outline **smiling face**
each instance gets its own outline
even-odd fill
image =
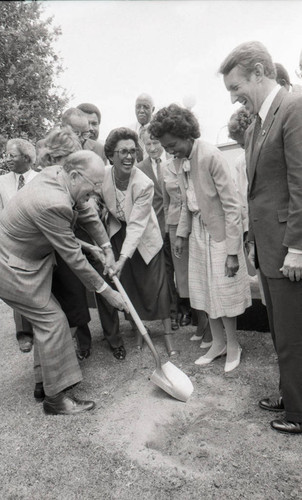
[[[227,75],[224,75],[224,82],[227,89],[230,93],[232,103],[240,102],[252,115],[258,113],[260,109],[265,97],[263,94],[261,83],[261,77],[254,72],[253,72],[247,77],[239,66],[235,66]]]
[[[89,126],[90,138],[96,141],[98,139],[99,135],[99,129],[100,125],[98,119],[98,117],[96,113],[85,113],[86,117],[88,118]]]
[[[159,140],[164,149],[170,154],[174,156],[174,158],[188,158],[191,152],[193,143],[193,139],[186,139],[180,138],[169,133],[165,133]]]
[[[83,171],[73,170],[69,173],[69,179],[68,186],[72,197],[75,202],[80,204],[88,201],[90,197],[96,194],[99,194],[101,190],[104,178],[104,174],[105,170],[103,161],[95,154],[84,167]]]
[[[118,177],[123,178],[129,177],[133,166],[136,160],[136,146],[135,142],[131,139],[125,140],[119,140],[115,147],[114,155],[110,158],[117,172]]]
[[[153,139],[151,139],[149,132],[145,132],[143,136],[143,140],[147,154],[153,159],[155,160],[161,156],[163,152],[163,148],[159,140]]]
[[[6,163],[10,171],[20,174],[26,172],[29,168],[29,163],[27,157],[24,156],[19,150],[18,146],[15,144],[8,144],[6,150]]]

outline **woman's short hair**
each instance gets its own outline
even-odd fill
[[[232,114],[228,123],[228,127],[229,137],[237,142],[242,145],[244,145],[244,136],[245,132],[249,126],[252,122],[254,117],[247,110],[243,105],[237,111]]]
[[[36,151],[34,146],[28,141],[24,139],[18,138],[14,138],[7,141],[6,147],[13,145],[16,145],[17,148],[20,153],[21,154],[29,159],[31,165],[35,165],[34,164],[36,160]]]
[[[49,132],[43,141],[39,155],[39,160],[42,165],[46,163],[46,158],[50,156],[57,159],[60,158],[64,158],[70,154],[77,151],[81,150],[82,148],[78,138],[69,125],[62,128],[63,129],[56,128]]]
[[[130,139],[134,141],[136,148],[138,148],[138,136],[135,131],[125,127],[122,127],[111,130],[105,142],[104,148],[105,154],[111,164],[110,158],[113,157],[114,153],[117,143],[121,140],[126,140]]]
[[[244,75],[248,78],[251,73],[255,70],[255,66],[257,63],[261,63],[263,67],[265,76],[271,79],[276,79],[276,69],[271,56],[265,46],[261,43],[257,41],[249,41],[241,44],[234,49],[225,59],[220,66],[219,72],[224,75],[228,75],[234,67],[239,66],[243,72]]]
[[[183,139],[194,138],[194,139],[200,137],[200,131],[199,124],[195,116],[191,111],[176,104],[172,104],[167,107],[160,109],[154,116],[149,125],[148,130],[152,137],[159,139],[166,133],[168,133],[172,135]]]

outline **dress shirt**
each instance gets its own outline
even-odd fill
[[[151,165],[152,165],[153,172],[157,180],[158,180],[158,165],[155,159],[154,159],[150,157],[151,161]],[[160,157],[161,161],[161,165],[162,171],[164,168],[164,162],[168,161],[167,160],[165,151],[163,151]]]
[[[20,176],[23,175],[24,180],[24,184],[25,184],[30,180],[29,177],[31,177],[32,170],[30,169],[25,172],[22,173],[18,173],[14,172],[16,183],[16,191],[18,190],[19,180]]]

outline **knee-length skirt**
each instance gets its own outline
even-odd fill
[[[206,229],[198,213],[192,217],[192,231],[189,238],[189,290],[191,306],[196,309],[206,311],[210,318],[229,317],[234,317],[244,312],[246,308],[251,305],[251,296],[249,280],[242,247],[238,255],[239,263],[239,269],[234,277],[229,277],[225,276],[225,263],[227,255],[226,241],[215,242]]]
[[[161,249],[147,265],[137,249],[131,258],[127,260],[121,273],[120,280],[140,318],[147,321],[159,319],[165,319],[170,317],[170,297],[163,249]],[[122,221],[122,227],[111,239],[112,246],[116,261],[119,257],[123,242],[126,235],[126,224]]]

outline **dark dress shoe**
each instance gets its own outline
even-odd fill
[[[302,433],[302,423],[298,423],[292,422],[285,420],[272,420],[270,424],[273,429],[279,432],[289,434],[298,434]]]
[[[43,382],[39,382],[41,383],[36,383],[34,391],[34,398],[35,398],[37,402],[41,402],[44,400],[45,396],[44,388],[43,386]]]
[[[77,350],[76,352],[77,358],[81,361],[89,357],[90,355],[90,349],[86,349],[88,350]]]
[[[113,355],[116,359],[120,360],[124,360],[126,356],[126,351],[123,345],[116,348],[113,348],[111,347]]]
[[[22,352],[26,353],[31,351],[33,343],[33,335],[31,332],[27,332],[19,331],[16,334],[17,342],[18,340],[19,347],[21,351]]]
[[[92,409],[95,407],[95,403],[92,401],[81,401],[74,397],[68,396],[63,392],[61,392],[55,396],[50,397],[46,395],[43,404],[44,412],[49,415],[69,415],[78,414]]]
[[[175,318],[171,318],[171,327],[173,331],[174,329],[174,331],[179,329],[179,324],[177,319]]]
[[[179,321],[180,326],[188,326],[191,322],[191,316],[188,312],[188,314],[185,314],[181,315],[180,322]]]
[[[260,408],[265,410],[278,412],[279,411],[284,411],[284,405],[282,397],[280,397],[276,400],[272,400],[268,398],[264,399],[259,402],[259,406]]]

